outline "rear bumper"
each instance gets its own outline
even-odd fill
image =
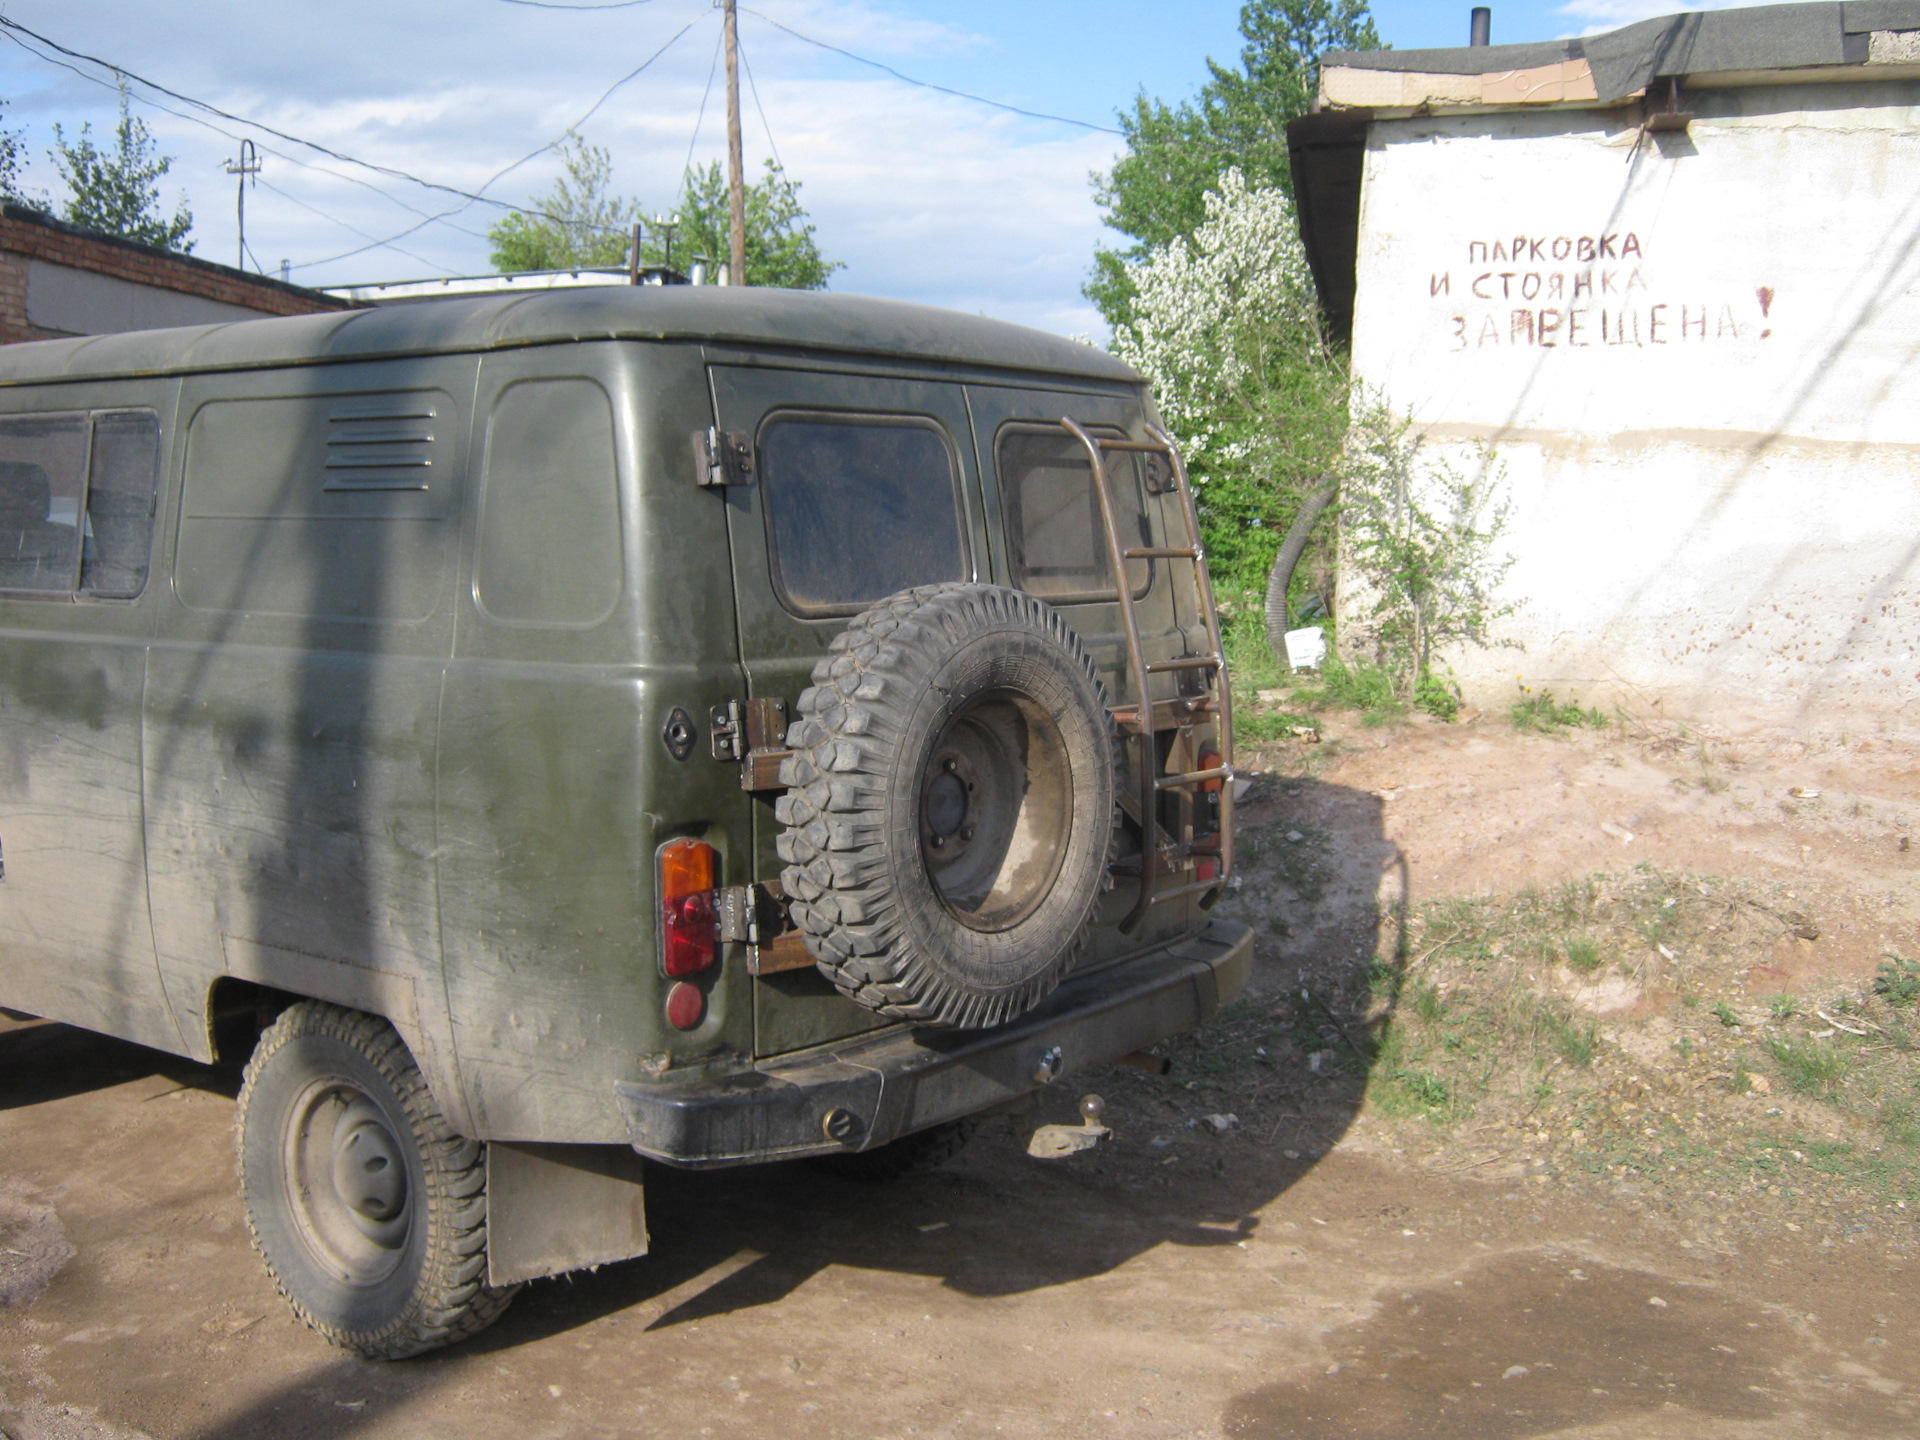
[[[622,1082],[615,1089],[635,1150],[675,1166],[703,1168],[869,1149],[915,1131],[1012,1101],[1041,1086],[1036,1074],[1056,1048],[1055,1079],[1090,1071],[1205,1021],[1242,989],[1251,971],[1252,931],[1236,923],[1214,920],[1201,931],[1130,959],[1070,979],[1039,1007],[1012,1023],[984,1032],[897,1030],[857,1037],[722,1079],[687,1084]]]

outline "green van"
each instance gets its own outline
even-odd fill
[[[1185,475],[1137,374],[1094,348],[992,321],[872,299],[765,290],[650,286],[442,300],[337,314],[16,345],[0,350],[0,1005],[205,1061],[246,1061],[236,1138],[252,1235],[283,1295],[327,1339],[371,1357],[412,1355],[478,1331],[527,1279],[645,1253],[642,1161],[698,1167],[829,1155],[890,1164],[949,1153],[974,1118],[1200,1023],[1245,983],[1250,934],[1207,913],[1232,867],[1231,709],[1216,618]]]

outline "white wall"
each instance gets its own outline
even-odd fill
[[[1920,730],[1920,83],[1889,82],[1697,92],[1691,131],[1654,141],[1589,114],[1458,116],[1376,123],[1366,163],[1353,346],[1355,373],[1416,417],[1434,443],[1465,461],[1475,440],[1495,443],[1513,503],[1507,594],[1524,602],[1501,635],[1523,646],[1449,656],[1471,700],[1501,706],[1516,694],[1516,679],[1682,715],[1821,728]]]

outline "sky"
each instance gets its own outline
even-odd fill
[[[613,156],[614,188],[651,215],[671,211],[685,167],[725,157],[724,72],[717,67],[721,22],[714,0],[634,0],[608,8],[554,8],[502,0],[188,0],[7,0],[0,14],[50,40],[242,118],[223,121],[135,85],[135,110],[174,164],[161,189],[168,213],[184,197],[194,216],[195,255],[236,262],[236,182],[224,169],[246,136],[260,147],[264,167],[246,194],[247,265],[314,287],[490,272],[487,226],[548,191],[560,167],[551,145],[573,127]],[[1240,50],[1237,0],[741,0],[744,142],[750,173],[773,154],[797,182],[825,255],[843,263],[832,289],[926,302],[1071,334],[1103,335],[1098,315],[1079,293],[1097,246],[1121,240],[1102,226],[1091,180],[1120,152],[1115,115],[1142,91],[1172,102],[1205,84],[1209,57],[1231,64]],[[64,193],[47,155],[58,125],[69,140],[88,122],[97,141],[111,136],[116,102],[109,70],[55,55],[33,39],[0,29],[0,122],[27,146],[24,188],[60,204]],[[1495,44],[1590,33],[1682,8],[1652,0],[1524,0],[1492,7]],[[1466,43],[1470,4],[1380,0],[1373,12],[1384,42],[1401,49]],[[927,86],[943,86],[1052,119],[1014,113]],[[344,160],[271,135],[263,126],[334,151]],[[821,45],[890,67],[919,86]],[[469,200],[433,185],[481,194],[501,204]]]

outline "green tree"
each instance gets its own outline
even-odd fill
[[[21,131],[0,130],[0,200],[15,203],[28,203],[20,188],[20,172],[26,157],[26,149]],[[4,109],[5,102],[0,100],[0,110]]]
[[[55,143],[48,153],[70,194],[60,217],[72,224],[167,249],[190,252],[193,243],[185,239],[193,221],[184,197],[170,219],[162,211],[158,181],[169,173],[174,158],[155,153],[155,144],[144,122],[130,115],[128,87],[123,79],[119,87],[119,116],[110,150],[94,145],[89,122],[83,125],[77,139],[69,143],[59,124],[54,126]]]
[[[1106,175],[1096,176],[1097,198],[1106,211],[1104,222],[1134,242],[1126,247],[1099,250],[1085,292],[1112,326],[1124,322],[1133,297],[1130,266],[1172,239],[1191,235],[1205,219],[1205,196],[1228,168],[1238,168],[1252,186],[1273,186],[1292,195],[1286,124],[1309,109],[1319,86],[1319,56],[1328,50],[1377,49],[1382,45],[1364,0],[1250,0],[1241,9],[1240,28],[1244,41],[1237,68],[1209,61],[1210,78],[1195,99],[1172,105],[1141,92],[1120,120],[1129,147]]]
[[[630,228],[639,211],[638,203],[610,192],[612,164],[609,152],[570,131],[562,147],[563,172],[547,196],[534,202],[524,211],[512,211],[489,229],[492,263],[503,273],[601,267],[625,263],[630,248]]]
[[[816,290],[825,288],[833,272],[845,266],[824,257],[815,239],[815,230],[799,200],[800,185],[769,159],[761,179],[745,186],[746,283],[755,286]],[[672,261],[683,270],[696,254],[717,264],[730,255],[730,201],[728,183],[717,160],[704,169],[690,169],[672,241]],[[666,237],[650,230],[642,253],[648,263],[667,264]]]

